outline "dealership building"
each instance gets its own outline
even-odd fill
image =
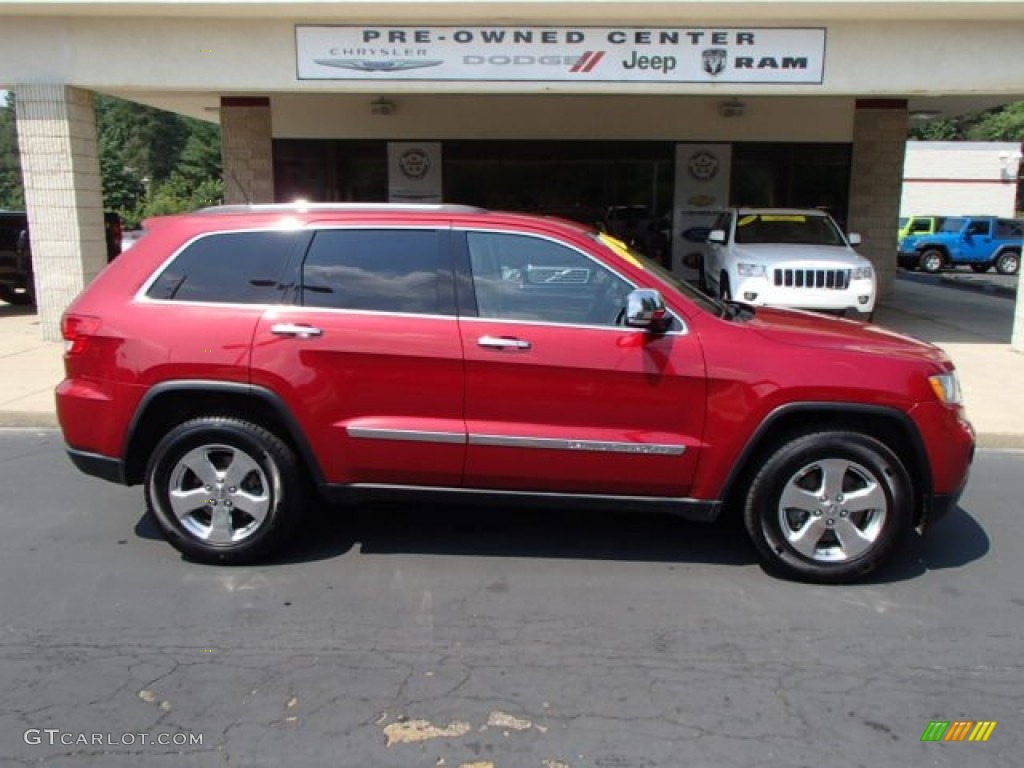
[[[824,207],[865,241],[860,249],[876,266],[883,295],[892,286],[907,127],[912,120],[954,115],[1024,99],[1024,67],[1019,65],[1024,29],[1024,2],[972,0],[652,0],[648,2],[503,0],[338,2],[218,0],[154,1],[0,0],[0,88],[14,90],[42,331],[56,339],[61,311],[106,262],[93,92],[109,94],[221,124],[226,202],[357,201],[449,202],[598,219],[618,211],[643,211],[642,220],[670,223],[672,267],[679,271],[698,245],[685,238],[725,205]]]

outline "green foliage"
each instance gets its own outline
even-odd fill
[[[96,113],[100,167],[105,208],[121,214],[126,229],[137,227],[144,217],[188,210],[220,202],[223,196],[220,155],[220,134],[218,126],[143,105],[103,95],[96,95],[94,102]],[[17,141],[13,94],[0,105],[0,208],[24,209],[24,196]]]
[[[126,229],[135,228],[147,217],[181,212],[220,202],[223,196],[220,154],[220,132],[217,126],[143,105],[97,94],[95,102],[105,205],[121,214]]]
[[[13,98],[13,94],[9,92],[0,105],[0,208],[19,210],[24,208],[23,190],[17,139]]]

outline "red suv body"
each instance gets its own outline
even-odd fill
[[[332,501],[356,492],[558,502],[676,512],[690,519],[711,520],[735,508],[768,565],[790,577],[841,582],[863,576],[885,558],[904,532],[953,506],[965,484],[974,449],[973,431],[964,416],[952,363],[939,348],[873,326],[804,313],[714,302],[606,235],[567,221],[452,206],[231,206],[149,221],[147,236],[90,284],[64,315],[66,379],[57,388],[58,414],[71,458],[81,470],[122,484],[144,483],[149,507],[171,543],[192,558],[236,563],[264,556],[285,541],[320,495]]]

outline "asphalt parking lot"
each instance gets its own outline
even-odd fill
[[[368,507],[321,519],[285,558],[259,567],[217,568],[186,562],[161,539],[143,513],[141,492],[80,476],[65,458],[55,431],[0,430],[0,509],[6,533],[0,540],[0,691],[0,765],[95,766],[411,766],[577,768],[581,766],[1017,766],[1022,749],[1024,684],[1019,642],[1024,628],[1024,560],[1018,491],[1024,453],[982,451],[960,510],[909,545],[902,559],[860,587],[818,587],[778,581],[762,572],[750,547],[727,526],[703,526],[660,517],[465,508]],[[997,720],[988,743],[921,743],[921,736],[931,720]],[[202,744],[142,744],[140,736],[202,738]],[[69,743],[82,735],[101,734],[101,744]]]

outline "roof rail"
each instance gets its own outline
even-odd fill
[[[257,213],[261,212],[272,213],[276,212],[289,213],[316,212],[416,212],[443,213],[484,213],[486,209],[466,205],[444,204],[371,203],[313,203],[296,202],[290,203],[256,204],[235,204],[206,207],[196,211],[196,213],[209,215],[216,214]]]

